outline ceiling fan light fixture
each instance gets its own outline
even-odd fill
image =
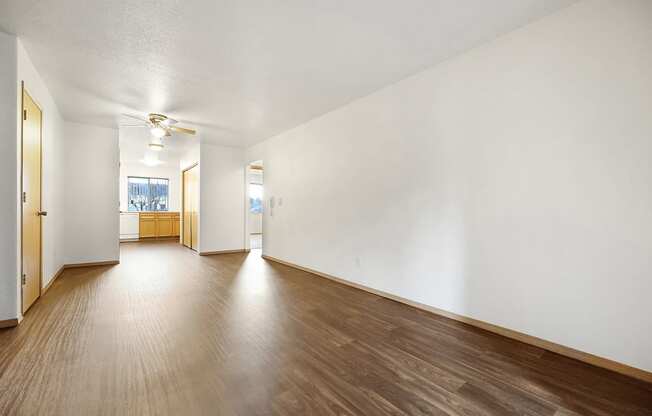
[[[167,130],[157,125],[157,126],[152,127],[150,131],[153,136],[157,138],[161,138],[165,136],[167,132]]]
[[[153,167],[163,164],[164,162],[160,160],[158,154],[154,153],[155,154],[145,154],[144,158],[140,162],[146,165],[146,166]]]
[[[154,137],[147,146],[152,150],[157,151],[161,151],[164,147],[164,145],[161,139],[162,138]]]

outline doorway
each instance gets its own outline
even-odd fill
[[[247,171],[248,203],[247,215],[248,227],[248,234],[249,248],[253,250],[261,250],[263,241],[263,203],[264,199],[263,184],[263,165],[262,161],[257,161],[249,164]]]
[[[183,171],[182,176],[182,241],[183,245],[196,251],[198,250],[198,229],[199,195],[199,165],[196,164]]]
[[[22,91],[22,118],[21,129],[22,177],[21,182],[22,214],[22,262],[21,266],[22,310],[23,314],[31,307],[41,294],[42,217],[48,214],[41,209],[42,154],[42,111],[23,86]]]

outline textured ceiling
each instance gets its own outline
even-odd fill
[[[568,5],[575,0],[278,0],[274,1],[232,0],[125,0],[103,1],[73,0],[3,0],[0,4],[0,29],[17,34],[49,87],[64,117],[68,120],[115,127],[121,113],[163,112],[197,127],[203,140],[230,145],[244,146],[263,140],[452,56]]]

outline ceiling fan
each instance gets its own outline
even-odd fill
[[[120,124],[121,127],[145,127],[149,128],[153,138],[148,146],[154,150],[161,150],[163,147],[162,138],[171,136],[172,132],[184,134],[195,135],[197,131],[175,125],[179,122],[163,114],[149,113],[146,119],[140,117],[127,114],[122,114],[125,116],[139,121],[141,123],[135,124]]]

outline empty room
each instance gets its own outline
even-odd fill
[[[361,0],[342,1],[168,0],[5,0],[0,7],[0,415],[403,415],[652,416],[652,0]]]

